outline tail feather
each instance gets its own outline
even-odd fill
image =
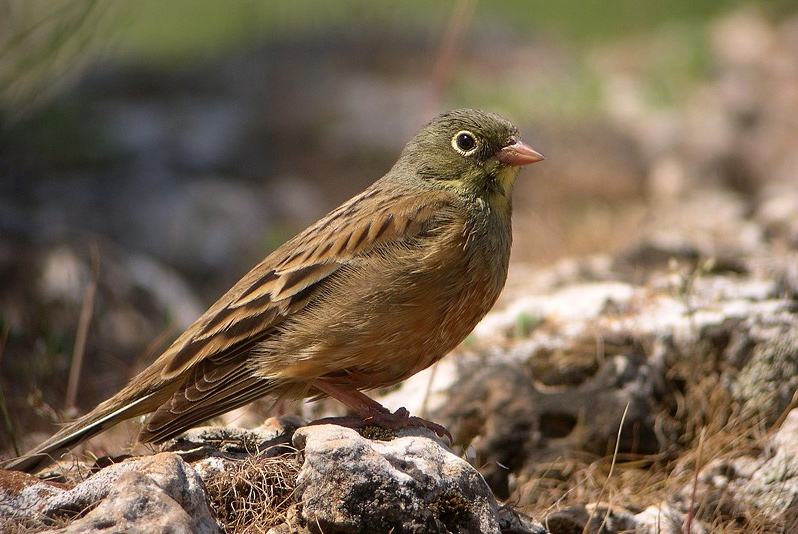
[[[151,411],[148,401],[157,393],[152,393],[125,404],[120,408],[111,400],[105,402],[89,413],[66,426],[49,439],[31,451],[20,457],[11,460],[2,466],[4,469],[34,473],[55,462],[66,452],[80,443],[123,421]]]

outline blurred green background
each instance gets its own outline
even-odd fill
[[[584,50],[631,35],[643,35],[672,25],[688,37],[713,17],[746,4],[774,16],[795,9],[791,0],[673,0],[669,2],[624,0],[551,2],[515,0],[500,2],[452,1],[429,2],[414,0],[396,3],[349,0],[330,2],[319,0],[300,0],[291,2],[198,0],[177,0],[169,2],[154,0],[121,0],[113,2],[90,0],[1,0],[0,9],[0,93],[6,106],[24,106],[37,99],[42,91],[51,92],[53,80],[98,58],[174,67],[203,58],[221,55],[257,43],[271,42],[311,35],[369,32],[395,36],[409,31],[432,39],[444,33],[447,21],[458,8],[467,11],[469,34],[488,30],[515,39],[545,39]]]
[[[365,0],[347,0],[331,2],[320,0],[299,0],[290,2],[198,0],[176,0],[169,2],[154,0],[124,0],[111,6],[98,4],[97,9],[111,10],[123,18],[118,37],[119,51],[141,59],[178,61],[195,54],[211,53],[240,45],[250,40],[286,37],[298,32],[322,32],[337,28],[355,32],[359,28],[427,28],[433,31],[443,26],[455,7],[456,1],[407,0],[403,2],[372,2]],[[763,0],[744,2],[740,0],[673,0],[666,2],[651,0],[569,0],[554,2],[535,0],[510,0],[501,2],[475,2],[474,25],[501,26],[510,33],[543,35],[586,46],[624,34],[648,31],[670,22],[698,24],[713,16],[745,3],[775,11],[788,8],[789,0]],[[57,2],[38,2],[49,11]]]

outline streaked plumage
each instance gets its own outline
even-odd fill
[[[29,470],[41,468],[78,443],[126,419],[150,413],[138,438],[143,442],[161,442],[197,424],[269,394],[275,401],[332,395],[377,424],[401,426],[408,423],[406,411],[392,414],[359,392],[398,383],[435,362],[461,342],[496,301],[505,282],[511,243],[511,192],[519,167],[543,158],[519,140],[515,126],[493,113],[460,109],[440,116],[425,126],[405,148],[395,166],[377,182],[274,251],[228,291],[184,333],[164,353],[116,395],[68,426],[23,458],[12,461],[6,468]]]

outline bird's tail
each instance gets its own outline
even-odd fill
[[[13,459],[2,465],[4,469],[34,473],[55,462],[67,451],[86,440],[123,421],[151,411],[152,398],[158,393],[154,392],[131,401],[120,405],[116,396],[106,401],[87,414],[68,424],[53,436],[31,451],[20,457]]]

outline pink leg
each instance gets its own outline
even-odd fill
[[[317,379],[314,383],[315,387],[346,405],[363,418],[367,418],[377,414],[390,414],[389,410],[380,404],[359,391],[350,391],[342,389],[323,379]]]
[[[372,425],[380,427],[397,429],[409,426],[420,426],[431,430],[441,437],[448,437],[449,441],[453,442],[452,436],[443,426],[419,417],[410,416],[408,410],[403,407],[392,413],[386,408],[361,392],[344,390],[323,379],[318,379],[313,383],[317,389],[338,400],[356,412],[362,420],[356,421],[345,418],[325,418],[315,423],[330,422],[338,422],[343,425],[356,427]]]

